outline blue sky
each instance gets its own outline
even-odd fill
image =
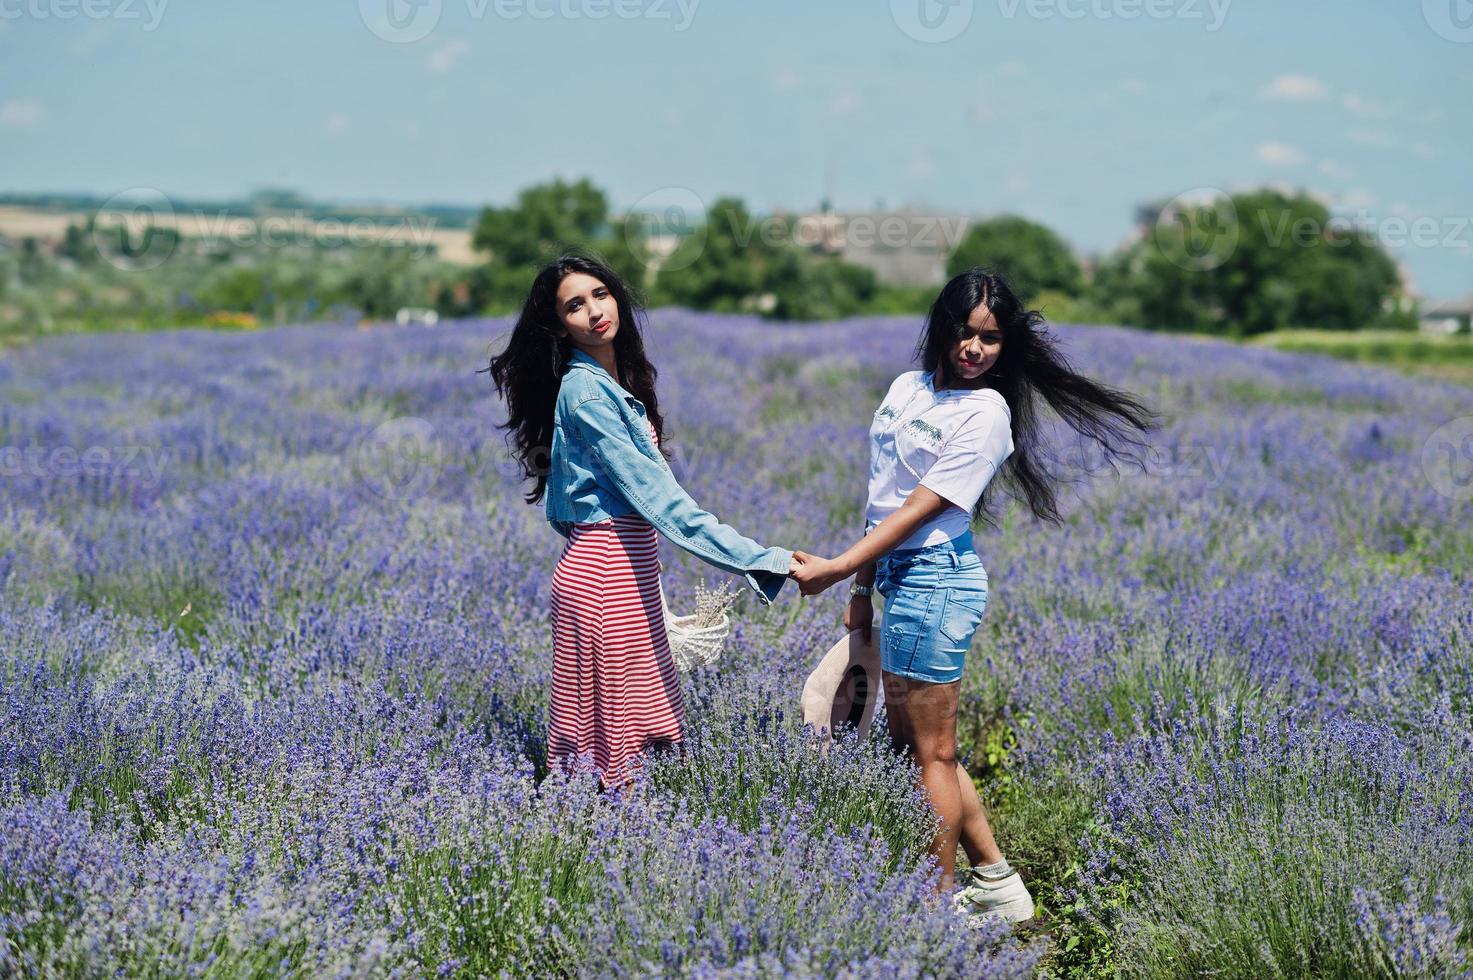
[[[557,175],[592,177],[620,208],[665,196],[741,195],[755,210],[814,207],[828,188],[841,211],[907,205],[938,213],[1019,213],[1050,224],[1083,252],[1111,248],[1128,233],[1135,203],[1206,187],[1228,190],[1268,183],[1309,189],[1380,229],[1424,296],[1439,298],[1473,291],[1473,3],[1468,0],[434,0],[0,0],[0,190],[114,192],[144,186],[182,197],[232,197],[268,184],[340,201],[504,203],[525,185]]]

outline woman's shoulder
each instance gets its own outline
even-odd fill
[[[998,409],[1011,421],[1011,410],[1005,397],[998,390],[991,388],[981,388],[972,396],[984,405]]]
[[[969,394],[965,400],[966,410],[957,430],[958,435],[964,434],[981,437],[990,432],[1010,433],[1012,418],[1010,407],[1002,393],[990,388],[983,388]]]
[[[891,396],[901,392],[908,391],[921,386],[925,383],[926,372],[922,370],[912,370],[901,373],[893,380],[887,392],[887,399]]]
[[[580,370],[569,370],[562,376],[556,401],[557,412],[564,414],[573,412],[581,404],[595,398],[606,398],[613,401],[614,395],[600,381],[597,375],[592,372]]]

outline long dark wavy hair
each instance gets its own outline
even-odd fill
[[[527,478],[537,481],[525,498],[528,504],[541,501],[547,484],[557,395],[573,351],[570,339],[558,336],[561,325],[556,306],[557,290],[567,275],[580,272],[602,281],[616,301],[620,321],[613,343],[618,374],[625,388],[642,402],[655,429],[665,456],[665,429],[656,394],[657,371],[647,359],[641,333],[642,301],[626,282],[603,261],[591,255],[569,253],[545,265],[535,276],[504,351],[492,358],[488,367],[476,373],[489,372],[499,395],[507,402],[508,418],[500,427],[508,430],[508,441],[516,444],[513,453]]]
[[[1040,397],[1078,433],[1097,442],[1112,468],[1121,460],[1141,464],[1148,445],[1143,436],[1158,427],[1160,418],[1137,397],[1074,372],[1039,312],[1026,309],[1007,282],[995,272],[977,266],[954,277],[943,288],[931,308],[915,352],[926,371],[934,372],[937,389],[954,384],[949,356],[950,347],[968,332],[967,320],[979,305],[987,306],[1004,336],[999,357],[982,379],[1004,397],[1011,411],[1014,449],[999,473],[1001,480],[1026,501],[1036,517],[1061,524],[1055,487],[1060,478],[1042,463],[1036,400]],[[972,513],[974,519],[993,526],[991,508],[998,482],[990,483]]]

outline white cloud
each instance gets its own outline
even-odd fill
[[[340,135],[346,131],[349,125],[349,119],[346,115],[340,114],[331,114],[324,120],[323,129],[326,134],[332,136]]]
[[[802,79],[798,72],[790,66],[784,66],[776,71],[771,78],[771,86],[773,91],[783,93],[797,90],[802,85]]]
[[[1271,142],[1258,145],[1256,151],[1257,157],[1261,162],[1274,166],[1296,166],[1305,163],[1307,159],[1304,153],[1298,148],[1284,144]]]
[[[1424,159],[1430,159],[1435,156],[1435,152],[1431,144],[1423,141],[1419,141],[1412,144],[1410,149],[1413,154]]]
[[[1326,159],[1319,164],[1319,171],[1330,178],[1348,180],[1354,176],[1354,171],[1349,167],[1333,159]]]
[[[1321,101],[1329,96],[1328,87],[1318,79],[1308,76],[1288,74],[1279,76],[1263,89],[1261,93],[1264,98],[1291,101]]]
[[[1359,115],[1375,118],[1384,118],[1394,114],[1395,110],[1384,104],[1363,97],[1356,93],[1346,93],[1342,99],[1343,106],[1350,111]]]
[[[912,155],[908,167],[909,175],[915,179],[928,179],[934,176],[936,171],[935,163],[929,151],[924,148],[917,148]]]
[[[1346,192],[1334,195],[1332,200],[1335,207],[1355,210],[1364,209],[1368,210],[1377,208],[1381,201],[1380,197],[1367,189],[1363,188],[1354,188]]]
[[[23,99],[12,99],[0,104],[0,125],[9,126],[28,126],[33,125],[41,120],[45,113],[41,104],[35,100]]]
[[[1431,107],[1417,114],[1414,118],[1416,122],[1423,124],[1434,124],[1442,121],[1445,117],[1444,110],[1440,107]]]
[[[447,43],[431,53],[426,60],[426,66],[429,71],[436,74],[445,74],[452,70],[455,65],[470,49],[470,43],[462,38]]]
[[[858,111],[863,105],[863,99],[856,91],[846,89],[838,93],[830,105],[830,112],[834,115],[845,115]]]
[[[1020,78],[1026,74],[1026,70],[1022,64],[1017,62],[1006,62],[999,65],[997,70],[998,74],[1004,77]]]
[[[1118,87],[1120,91],[1132,94],[1143,94],[1147,91],[1147,87],[1146,83],[1138,79],[1127,79],[1121,81]]]

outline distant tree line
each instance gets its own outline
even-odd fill
[[[133,232],[88,222],[68,228],[64,241],[48,247],[32,239],[0,243],[0,333],[199,323],[222,311],[267,323],[350,318],[391,319],[403,307],[430,307],[444,317],[501,314],[518,307],[537,267],[568,247],[594,250],[631,281],[652,306],[676,305],[698,310],[753,312],[777,320],[823,320],[870,313],[921,313],[941,283],[904,287],[880,282],[871,268],[846,261],[799,228],[795,216],[756,216],[736,197],[720,197],[698,214],[615,214],[605,193],[586,178],[527,186],[510,204],[482,207],[470,230],[480,261],[470,267],[442,261],[430,246],[395,243],[242,247],[182,237],[170,227]],[[1293,326],[1342,330],[1415,327],[1395,264],[1375,238],[1334,218],[1323,204],[1307,195],[1260,189],[1214,200],[1143,207],[1136,236],[1113,252],[1083,264],[1063,238],[1042,224],[1011,214],[974,223],[945,258],[946,275],[978,264],[1000,270],[1032,305],[1056,321],[1122,323],[1155,329],[1249,335]]]
[[[1009,214],[974,223],[946,260],[947,275],[981,264],[998,270],[1053,319],[1130,324],[1154,329],[1249,335],[1293,326],[1340,330],[1416,327],[1415,312],[1399,300],[1403,289],[1395,262],[1370,235],[1336,220],[1322,203],[1308,196],[1266,190],[1152,210],[1137,238],[1096,262],[1088,275],[1065,240],[1044,225]],[[569,244],[591,247],[648,294],[651,303],[718,311],[754,310],[774,319],[830,319],[868,312],[923,311],[936,287],[885,287],[869,268],[845,262],[803,242],[802,235],[766,224],[763,233],[753,233],[760,223],[737,197],[721,197],[667,255],[656,255],[635,214],[612,220],[604,193],[587,181],[555,181],[525,189],[510,206],[484,208],[474,229],[473,246],[489,257],[485,266],[466,275],[477,288],[463,288],[475,307],[512,308],[538,264]]]

